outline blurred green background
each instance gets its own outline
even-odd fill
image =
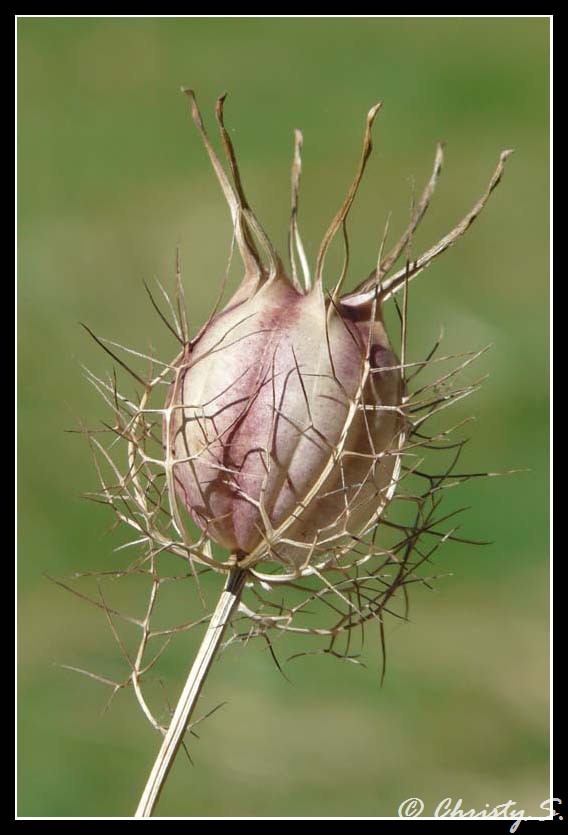
[[[20,547],[19,815],[25,816],[129,816],[159,744],[128,690],[120,693],[106,712],[107,689],[58,666],[67,663],[113,677],[128,674],[103,614],[51,584],[44,576],[126,564],[131,554],[112,551],[125,535],[106,532],[112,516],[80,497],[97,484],[85,440],[63,430],[109,417],[102,402],[82,377],[81,362],[102,373],[112,364],[76,324],[84,320],[99,334],[170,359],[176,347],[151,308],[141,282],[157,276],[171,285],[176,245],[180,245],[192,327],[209,315],[225,267],[231,232],[226,209],[178,88],[193,85],[210,128],[216,95],[229,91],[226,113],[249,196],[278,247],[285,250],[293,127],[304,129],[304,171],[300,219],[311,258],[355,171],[365,113],[378,98],[386,102],[375,128],[375,152],[350,222],[352,285],[371,269],[388,210],[395,230],[406,222],[413,178],[419,188],[429,174],[436,139],[447,140],[447,158],[438,193],[415,242],[416,251],[444,235],[481,194],[502,148],[517,149],[490,204],[466,237],[412,286],[409,340],[411,358],[422,358],[444,325],[446,352],[493,346],[468,377],[490,373],[481,391],[454,411],[451,420],[476,415],[463,469],[530,468],[530,472],[467,484],[448,503],[471,505],[460,533],[494,543],[482,549],[451,545],[437,558],[437,571],[453,573],[436,583],[435,591],[414,588],[409,624],[388,623],[389,668],[383,688],[379,687],[377,634],[369,629],[363,670],[328,658],[300,658],[286,668],[291,684],[280,676],[263,644],[233,649],[215,667],[198,712],[229,702],[203,725],[191,748],[194,766],[179,756],[159,807],[159,815],[391,816],[407,797],[422,797],[427,812],[446,796],[478,809],[512,799],[531,814],[548,795],[548,21],[544,19],[29,19],[19,20],[19,333]],[[163,675],[168,697],[175,699],[198,636],[193,633],[170,647]],[[182,583],[170,590],[172,611],[195,611],[192,588]],[[128,606],[140,615],[146,602],[133,587]],[[282,658],[302,648],[300,641],[276,646]]]

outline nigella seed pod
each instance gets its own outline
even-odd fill
[[[381,104],[369,110],[359,168],[344,203],[325,235],[318,254],[313,285],[296,222],[301,161],[301,135],[297,130],[292,181],[292,210],[289,243],[292,278],[288,278],[280,258],[246,200],[232,143],[223,123],[224,96],[217,101],[216,117],[232,177],[231,183],[207,136],[193,91],[188,90],[193,117],[231,210],[235,235],[245,270],[242,283],[223,311],[214,314],[174,363],[176,370],[167,401],[163,429],[167,468],[177,497],[206,536],[228,549],[243,567],[267,560],[287,564],[294,573],[314,562],[332,562],[376,524],[396,490],[407,432],[403,367],[391,349],[382,314],[382,303],[452,244],[474,220],[497,183],[508,151],[503,156],[485,195],[459,226],[433,249],[392,277],[385,277],[405,249],[428,206],[442,168],[442,146],[438,146],[433,171],[404,235],[353,294],[340,295],[348,261],[346,221],[371,151],[371,128]],[[328,248],[341,228],[346,242],[344,270],[332,292],[324,292],[323,269]],[[303,284],[297,274],[295,252],[303,269]]]
[[[401,373],[376,306],[368,303],[365,310],[325,299],[320,283],[302,295],[283,274],[277,274],[244,301],[233,304],[213,318],[183,356],[170,395],[165,432],[173,465],[176,488],[183,503],[203,532],[244,560],[273,559],[299,566],[321,555],[347,535],[355,536],[386,507],[397,468],[397,451],[404,437],[405,421],[401,411],[403,392]]]
[[[428,208],[442,168],[443,148],[438,144],[431,173],[399,241],[385,252],[382,240],[375,268],[350,293],[343,290],[350,260],[346,223],[371,151],[371,129],[380,104],[367,113],[360,163],[344,202],[325,233],[316,258],[313,279],[297,225],[302,136],[295,132],[288,270],[246,200],[233,146],[224,124],[222,96],[215,113],[229,171],[222,164],[208,136],[192,91],[186,89],[195,123],[231,211],[235,242],[245,269],[242,281],[230,300],[191,337],[188,330],[179,260],[175,302],[164,292],[172,320],[151,300],[182,347],[169,363],[126,348],[127,353],[149,363],[150,375],[137,372],[103,340],[94,337],[135,380],[137,396],[119,392],[116,374],[108,382],[88,373],[114,414],[107,447],[98,430],[89,433],[101,486],[95,500],[108,503],[135,534],[123,547],[143,547],[145,554],[116,576],[144,575],[151,586],[145,618],[125,616],[129,624],[140,627],[139,644],[127,655],[130,674],[126,683],[95,676],[117,690],[130,683],[145,716],[165,736],[136,811],[137,818],[151,815],[185,733],[205,679],[234,613],[240,614],[229,642],[261,637],[272,651],[271,635],[289,634],[327,642],[322,652],[356,661],[351,644],[370,622],[378,624],[384,666],[384,615],[407,617],[407,585],[422,579],[419,571],[441,545],[454,540],[454,528],[445,526],[453,514],[438,513],[445,483],[474,476],[454,472],[463,442],[449,437],[455,427],[430,432],[427,421],[476,389],[476,384],[453,386],[452,379],[480,354],[461,355],[456,367],[416,387],[415,379],[425,368],[453,357],[434,357],[437,344],[424,360],[410,363],[407,356],[408,283],[460,238],[479,215],[500,179],[510,151],[503,152],[484,194],[453,230],[416,259],[409,256],[413,235]],[[152,711],[140,682],[153,669],[170,639],[206,620],[207,629],[167,730]],[[225,585],[211,616],[155,629],[151,625],[161,588],[175,580],[194,580],[199,590],[201,573],[210,570],[225,574]],[[331,288],[323,283],[327,250],[340,232],[345,253],[342,271]],[[383,307],[399,290],[400,337],[392,344],[385,327]],[[423,447],[449,458],[432,474],[421,464]],[[101,592],[94,605],[105,609],[117,640],[123,646]],[[126,467],[115,459],[118,441],[126,443]],[[406,510],[400,516],[390,512],[397,497]],[[153,638],[167,639],[161,649],[151,649]]]
[[[313,286],[306,268],[302,287],[296,274],[293,245],[305,265],[305,257],[296,223],[301,137],[297,132],[293,178],[292,281],[287,277],[279,257],[249,207],[243,191],[234,151],[223,122],[223,98],[218,101],[217,116],[234,181],[231,186],[210,144],[192,92],[188,90],[195,119],[232,210],[236,236],[245,267],[242,284],[224,310],[215,314],[183,352],[169,393],[164,428],[164,444],[177,495],[203,533],[236,556],[244,567],[262,560],[275,560],[297,570],[326,555],[335,556],[379,517],[394,492],[405,435],[403,406],[404,386],[400,366],[390,346],[382,318],[381,297],[376,290],[359,298],[340,298],[338,285],[332,294],[325,296],[322,278],[325,255],[334,235],[345,222],[371,149],[371,127],[379,106],[369,112],[360,168],[349,194],[321,245]],[[261,261],[254,240],[256,234],[268,257],[268,265]]]

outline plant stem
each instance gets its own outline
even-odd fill
[[[247,571],[236,566],[229,575],[191,669],[173,715],[170,725],[165,735],[159,752],[143,792],[135,814],[136,818],[150,817],[155,807],[185,733],[202,688],[220,644],[227,624],[240,599]]]

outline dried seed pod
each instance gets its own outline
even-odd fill
[[[214,318],[184,354],[170,392],[168,417],[164,428],[179,496],[202,531],[245,561],[270,558],[300,566],[315,555],[320,556],[345,533],[356,535],[388,501],[405,423],[401,410],[403,389],[398,362],[391,350],[382,320],[370,310],[326,303],[320,284],[304,295],[298,292],[284,275],[278,275],[245,301],[230,306]]]
[[[129,545],[145,548],[144,556],[116,576],[144,575],[151,586],[145,618],[121,616],[141,630],[139,644],[128,660],[128,678],[121,682],[93,675],[116,691],[131,684],[144,714],[165,737],[135,815],[150,816],[188,725],[204,681],[231,617],[237,610],[249,626],[235,629],[230,642],[260,636],[271,646],[269,634],[287,632],[328,641],[323,652],[355,660],[351,641],[357,627],[377,622],[384,657],[384,612],[407,617],[406,585],[421,579],[418,572],[442,543],[456,539],[454,528],[442,528],[454,514],[439,515],[440,493],[446,482],[474,477],[454,471],[463,442],[448,442],[451,428],[428,435],[423,426],[433,415],[476,389],[475,383],[453,388],[450,380],[480,354],[461,355],[456,368],[417,388],[407,382],[432,363],[435,348],[424,361],[409,363],[406,354],[407,284],[469,229],[498,183],[510,151],[503,151],[485,193],[456,227],[430,249],[394,272],[432,198],[443,165],[442,145],[437,146],[432,173],[412,211],[407,230],[388,252],[381,250],[375,268],[350,294],[342,292],[348,265],[346,222],[371,150],[371,129],[380,104],[367,114],[360,164],[343,204],[325,234],[316,259],[313,281],[297,224],[302,135],[295,131],[289,247],[289,274],[249,205],[244,192],[233,147],[223,121],[223,97],[217,101],[216,117],[230,174],[222,165],[208,137],[192,91],[187,90],[194,120],[230,208],[236,243],[245,269],[241,284],[224,309],[216,312],[193,338],[189,338],[178,262],[177,305],[167,298],[173,325],[151,300],[182,346],[178,356],[167,364],[129,349],[122,349],[151,363],[149,376],[137,372],[103,340],[94,337],[135,380],[140,390],[136,399],[118,392],[116,377],[107,382],[89,373],[89,378],[111,407],[115,420],[107,447],[97,431],[87,433],[96,459],[101,488],[94,498],[109,504],[136,535]],[[156,718],[141,688],[142,677],[156,664],[166,644],[151,655],[152,640],[169,638],[205,621],[210,622],[167,730]],[[226,584],[212,616],[153,630],[150,625],[163,582],[193,577],[199,586],[199,566],[226,574]],[[323,288],[327,250],[339,232],[346,246],[342,273],[331,291]],[[385,329],[382,306],[402,289],[400,344],[393,350]],[[417,452],[423,447],[452,450],[452,460],[432,475],[417,466]],[[406,500],[413,518],[392,523],[385,510],[397,495]],[[181,575],[161,565],[164,551],[184,561]],[[113,458],[117,438],[126,442],[127,466]],[[121,613],[108,608],[100,590],[94,605],[104,609],[110,621]],[[316,623],[303,616],[319,605],[328,620]],[[197,538],[186,528],[184,509],[202,531]],[[402,481],[410,475],[423,483],[403,493]],[[229,551],[228,560],[214,556],[212,541]],[[311,575],[321,581],[318,588],[298,581]],[[395,531],[393,540],[385,543],[384,530]],[[156,432],[156,419],[161,422],[161,439]]]
[[[169,392],[163,425],[167,465],[178,497],[205,535],[230,551],[244,567],[267,559],[289,565],[295,572],[314,562],[324,562],[375,524],[395,492],[406,435],[403,369],[391,348],[382,317],[382,301],[429,263],[423,259],[406,266],[402,274],[383,280],[402,252],[429,205],[442,165],[442,147],[437,149],[433,173],[415,210],[407,232],[355,293],[341,297],[340,291],[347,265],[332,294],[324,294],[323,269],[327,251],[338,230],[343,229],[371,151],[371,127],[381,104],[368,112],[360,165],[344,203],[323,238],[312,286],[297,223],[301,135],[296,131],[290,240],[292,280],[287,277],[280,259],[246,200],[233,147],[223,122],[224,97],[218,100],[216,114],[233,181],[229,180],[207,136],[193,91],[188,90],[193,116],[229,204],[245,272],[240,286],[224,310],[213,316],[183,351]],[[485,201],[481,201],[459,229],[446,238],[430,258],[447,248],[472,221]],[[294,247],[304,268],[304,287],[297,277]],[[255,239],[266,254],[266,263],[261,259]]]
[[[191,98],[193,114],[230,205],[245,270],[242,285],[224,310],[213,317],[184,351],[171,387],[164,424],[164,442],[178,496],[202,530],[246,565],[273,559],[299,569],[349,536],[356,536],[386,505],[392,493],[404,431],[402,374],[385,332],[378,295],[345,303],[335,294],[325,297],[321,272],[326,253],[336,231],[344,224],[371,148],[370,129],[379,106],[369,112],[360,169],[345,204],[331,226],[319,253],[315,285],[300,286],[292,259],[294,280],[288,280],[279,258],[248,205],[242,187],[234,151],[223,122],[223,98],[218,101],[217,117],[233,177],[231,186],[209,142],[192,91],[187,91]],[[301,136],[296,133],[291,236],[306,264],[296,223]],[[261,262],[254,240],[255,234],[268,255],[268,265]]]

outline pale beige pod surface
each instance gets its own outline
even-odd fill
[[[218,313],[186,351],[170,391],[165,435],[179,497],[199,527],[218,543],[243,557],[254,553],[259,557],[300,565],[337,545],[347,534],[356,535],[387,504],[403,427],[401,373],[375,306],[353,307],[328,302],[318,286],[305,294],[298,292],[283,274],[263,285],[251,298]]]

